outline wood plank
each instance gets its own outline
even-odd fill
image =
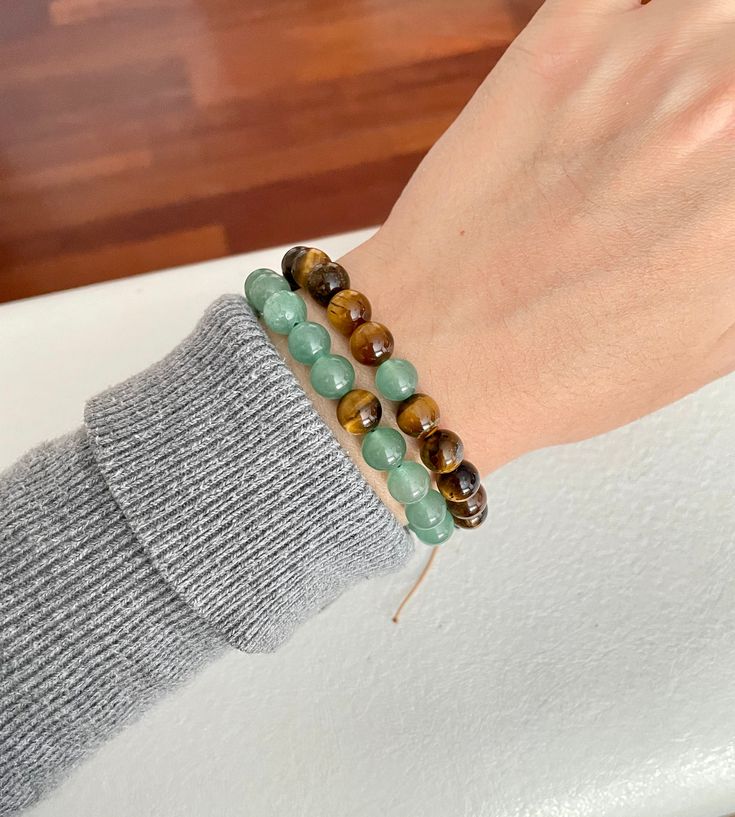
[[[170,265],[181,265],[223,256],[227,251],[225,233],[221,225],[210,225],[205,227],[162,234],[145,240],[126,242],[100,247],[81,253],[62,253],[30,264],[18,265],[3,276],[3,286],[8,300],[42,294],[59,289],[56,278],[63,277],[64,289],[127,276],[131,267],[140,272],[150,271]]]
[[[382,220],[423,154],[450,123],[510,41],[535,10],[539,0],[363,0],[360,4],[329,0],[65,0],[30,0],[7,6],[8,24],[0,37],[0,300],[183,263],[207,250],[212,256],[375,223]],[[183,235],[181,249],[171,236]]]

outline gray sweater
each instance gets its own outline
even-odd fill
[[[242,298],[226,295],[212,305],[191,336],[161,362],[88,402],[81,429],[31,451],[0,477],[0,815],[10,814],[38,799],[91,749],[230,645],[249,652],[274,650],[302,622],[358,580],[395,569],[409,558],[412,542],[342,449],[270,342]]]

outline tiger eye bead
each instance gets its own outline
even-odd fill
[[[284,255],[281,262],[281,267],[283,276],[287,281],[292,291],[294,291],[300,288],[293,276],[292,268],[294,260],[299,253],[310,248],[303,246],[295,246],[288,250]]]
[[[463,454],[463,444],[457,433],[444,429],[438,429],[433,431],[423,439],[420,449],[420,456],[427,468],[438,473],[450,472],[456,469],[462,460]]]
[[[460,502],[466,500],[475,494],[481,486],[481,480],[479,472],[473,464],[467,460],[463,460],[453,472],[439,474],[436,479],[437,488],[449,502]]]
[[[296,254],[291,264],[291,275],[296,284],[300,287],[306,288],[308,276],[314,266],[318,264],[326,264],[330,263],[330,259],[327,254],[320,250],[313,248],[305,248]]]
[[[367,432],[378,426],[382,415],[382,408],[379,399],[372,392],[362,389],[353,389],[343,396],[340,400],[337,407],[337,415],[340,425],[351,434],[359,435]]]
[[[420,437],[428,433],[436,428],[440,417],[439,408],[435,400],[426,394],[417,393],[401,402],[397,410],[396,417],[399,428],[406,434],[413,437]]]
[[[483,510],[474,516],[468,518],[454,517],[453,516],[454,524],[460,528],[471,529],[478,527],[487,519],[488,513],[487,505]]]
[[[468,519],[480,515],[487,506],[487,496],[484,487],[480,485],[479,489],[467,499],[459,502],[447,501],[447,506],[451,514],[457,519]]]
[[[314,265],[308,274],[307,279],[307,288],[312,297],[322,306],[327,307],[332,297],[340,291],[349,288],[350,280],[347,271],[340,265],[333,262]]]
[[[353,332],[350,338],[350,346],[353,357],[359,362],[371,366],[376,366],[391,357],[394,347],[394,340],[390,331],[382,324],[373,321],[369,321],[359,325]]]
[[[369,300],[364,294],[352,289],[344,289],[333,295],[327,308],[327,317],[332,326],[343,335],[349,337],[358,326],[370,320],[371,314],[371,306]]]

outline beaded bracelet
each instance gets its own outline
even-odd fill
[[[317,393],[339,401],[337,412],[339,423],[352,434],[365,434],[361,452],[370,466],[389,472],[388,487],[390,494],[405,506],[410,528],[427,544],[439,544],[450,537],[453,526],[476,528],[487,518],[487,498],[476,467],[463,458],[463,441],[453,432],[438,428],[439,408],[430,396],[415,391],[419,379],[414,366],[407,360],[392,359],[394,339],[387,327],[371,320],[371,304],[365,295],[351,288],[348,272],[318,249],[299,246],[287,251],[282,262],[283,278],[271,270],[257,269],[246,279],[246,298],[273,331],[288,335],[288,347],[295,359],[311,367],[310,380]],[[419,441],[421,460],[436,476],[438,491],[429,490],[428,475],[417,463],[403,460],[407,445],[393,428],[379,427],[382,407],[377,397],[365,389],[354,389],[354,368],[343,356],[330,354],[331,338],[321,325],[306,320],[306,305],[293,291],[306,288],[317,302],[327,308],[327,317],[336,330],[349,338],[353,358],[366,365],[377,366],[376,385],[385,398],[399,403],[395,416],[400,429]]]
[[[372,310],[368,297],[351,287],[349,275],[342,266],[331,261],[324,251],[299,245],[287,251],[282,260],[282,271],[292,290],[305,288],[319,304],[326,307],[328,320],[337,331],[348,337],[353,358],[366,365],[377,366],[376,385],[381,394],[389,400],[397,402],[396,421],[403,433],[419,440],[421,459],[428,469],[435,473],[437,486],[456,525],[463,528],[477,528],[488,516],[487,499],[477,467],[464,458],[464,446],[459,436],[452,431],[439,428],[439,409],[436,401],[427,394],[416,392],[418,377],[415,367],[407,360],[391,358],[394,348],[394,340],[389,328],[372,320]]]
[[[441,544],[451,537],[454,525],[445,500],[439,492],[430,489],[430,475],[420,463],[405,460],[406,442],[398,430],[380,425],[382,406],[377,396],[366,389],[354,389],[355,372],[351,363],[344,356],[331,354],[331,335],[322,325],[308,320],[306,306],[301,297],[291,291],[286,279],[270,269],[257,269],[250,274],[245,283],[246,299],[273,332],[287,335],[289,352],[297,361],[310,367],[310,382],[317,393],[329,399],[338,400],[337,417],[343,429],[355,435],[364,435],[361,451],[366,462],[375,469],[388,472],[387,488],[395,499],[404,505],[409,525],[421,541],[431,545]]]

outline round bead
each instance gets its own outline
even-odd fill
[[[353,332],[350,338],[350,346],[353,357],[363,364],[371,366],[378,366],[384,361],[390,358],[394,348],[394,341],[391,332],[382,324],[373,321],[369,321],[359,325]]]
[[[288,335],[288,347],[291,354],[298,362],[311,366],[318,358],[329,353],[331,345],[331,338],[328,331],[320,324],[309,321],[305,321],[296,325]]]
[[[468,519],[480,514],[487,506],[487,496],[484,488],[481,484],[479,488],[469,499],[457,502],[448,501],[447,506],[451,514],[456,518]]]
[[[327,354],[320,357],[313,363],[310,374],[311,385],[320,395],[332,399],[339,399],[349,391],[353,386],[355,374],[351,363],[345,358],[339,355]]]
[[[306,305],[300,296],[289,290],[274,292],[265,303],[263,310],[263,320],[272,331],[281,334],[289,334],[294,327],[306,319]]]
[[[470,529],[478,527],[487,519],[488,513],[487,505],[483,510],[474,516],[467,518],[453,517],[455,524],[459,527],[467,529]]]
[[[313,267],[318,264],[326,264],[330,263],[330,259],[326,253],[314,248],[305,248],[295,255],[291,264],[291,274],[297,286],[306,288],[308,276]]]
[[[340,425],[349,433],[357,435],[366,433],[377,427],[382,415],[382,407],[378,398],[372,392],[362,389],[353,389],[341,398],[337,407],[337,415]]]
[[[463,444],[457,433],[444,429],[436,429],[423,438],[420,449],[420,456],[426,467],[435,472],[440,473],[454,471],[459,465],[463,456]]]
[[[376,469],[386,471],[398,467],[401,463],[406,451],[406,444],[404,438],[397,430],[387,427],[379,427],[368,433],[365,437],[362,444],[362,454],[367,464]]]
[[[258,313],[262,313],[265,303],[271,295],[279,291],[289,291],[290,287],[284,278],[271,270],[268,270],[254,279],[249,287],[246,286],[245,294],[247,299],[250,304]]]
[[[428,471],[419,463],[412,461],[404,461],[401,465],[390,472],[387,481],[387,486],[391,496],[399,502],[405,505],[417,502],[426,496],[430,488],[430,476]]]
[[[326,308],[334,294],[349,287],[350,281],[347,271],[340,265],[333,262],[313,266],[307,277],[307,287],[314,300]]]
[[[342,334],[349,337],[357,326],[370,320],[371,314],[371,304],[365,295],[353,289],[344,289],[333,295],[327,308],[327,317],[333,327]]]
[[[417,393],[404,400],[399,406],[396,413],[397,424],[404,433],[413,437],[420,437],[435,429],[439,421],[439,408],[435,400],[427,394]]]
[[[448,512],[442,521],[432,528],[426,529],[412,529],[419,540],[426,544],[434,546],[441,544],[449,539],[453,533],[455,520]]]
[[[297,255],[301,252],[310,248],[303,246],[295,246],[288,250],[284,255],[281,264],[282,274],[289,284],[292,291],[299,289],[299,285],[293,277],[292,268],[293,263]]]
[[[248,293],[255,281],[264,274],[276,274],[274,271],[266,268],[259,268],[252,271],[247,277],[244,284],[244,290],[246,298],[247,298],[249,302]]]
[[[387,400],[400,401],[412,395],[415,391],[418,381],[418,374],[413,364],[404,359],[397,358],[385,361],[378,368],[376,374],[376,387]]]
[[[415,530],[420,530],[432,528],[441,522],[448,513],[445,498],[437,491],[432,489],[428,491],[425,497],[418,501],[406,506],[406,516],[410,527]]]
[[[462,460],[458,467],[451,472],[439,474],[436,479],[437,488],[448,501],[460,502],[471,497],[481,487],[481,478],[478,470],[472,463],[466,460]]]

